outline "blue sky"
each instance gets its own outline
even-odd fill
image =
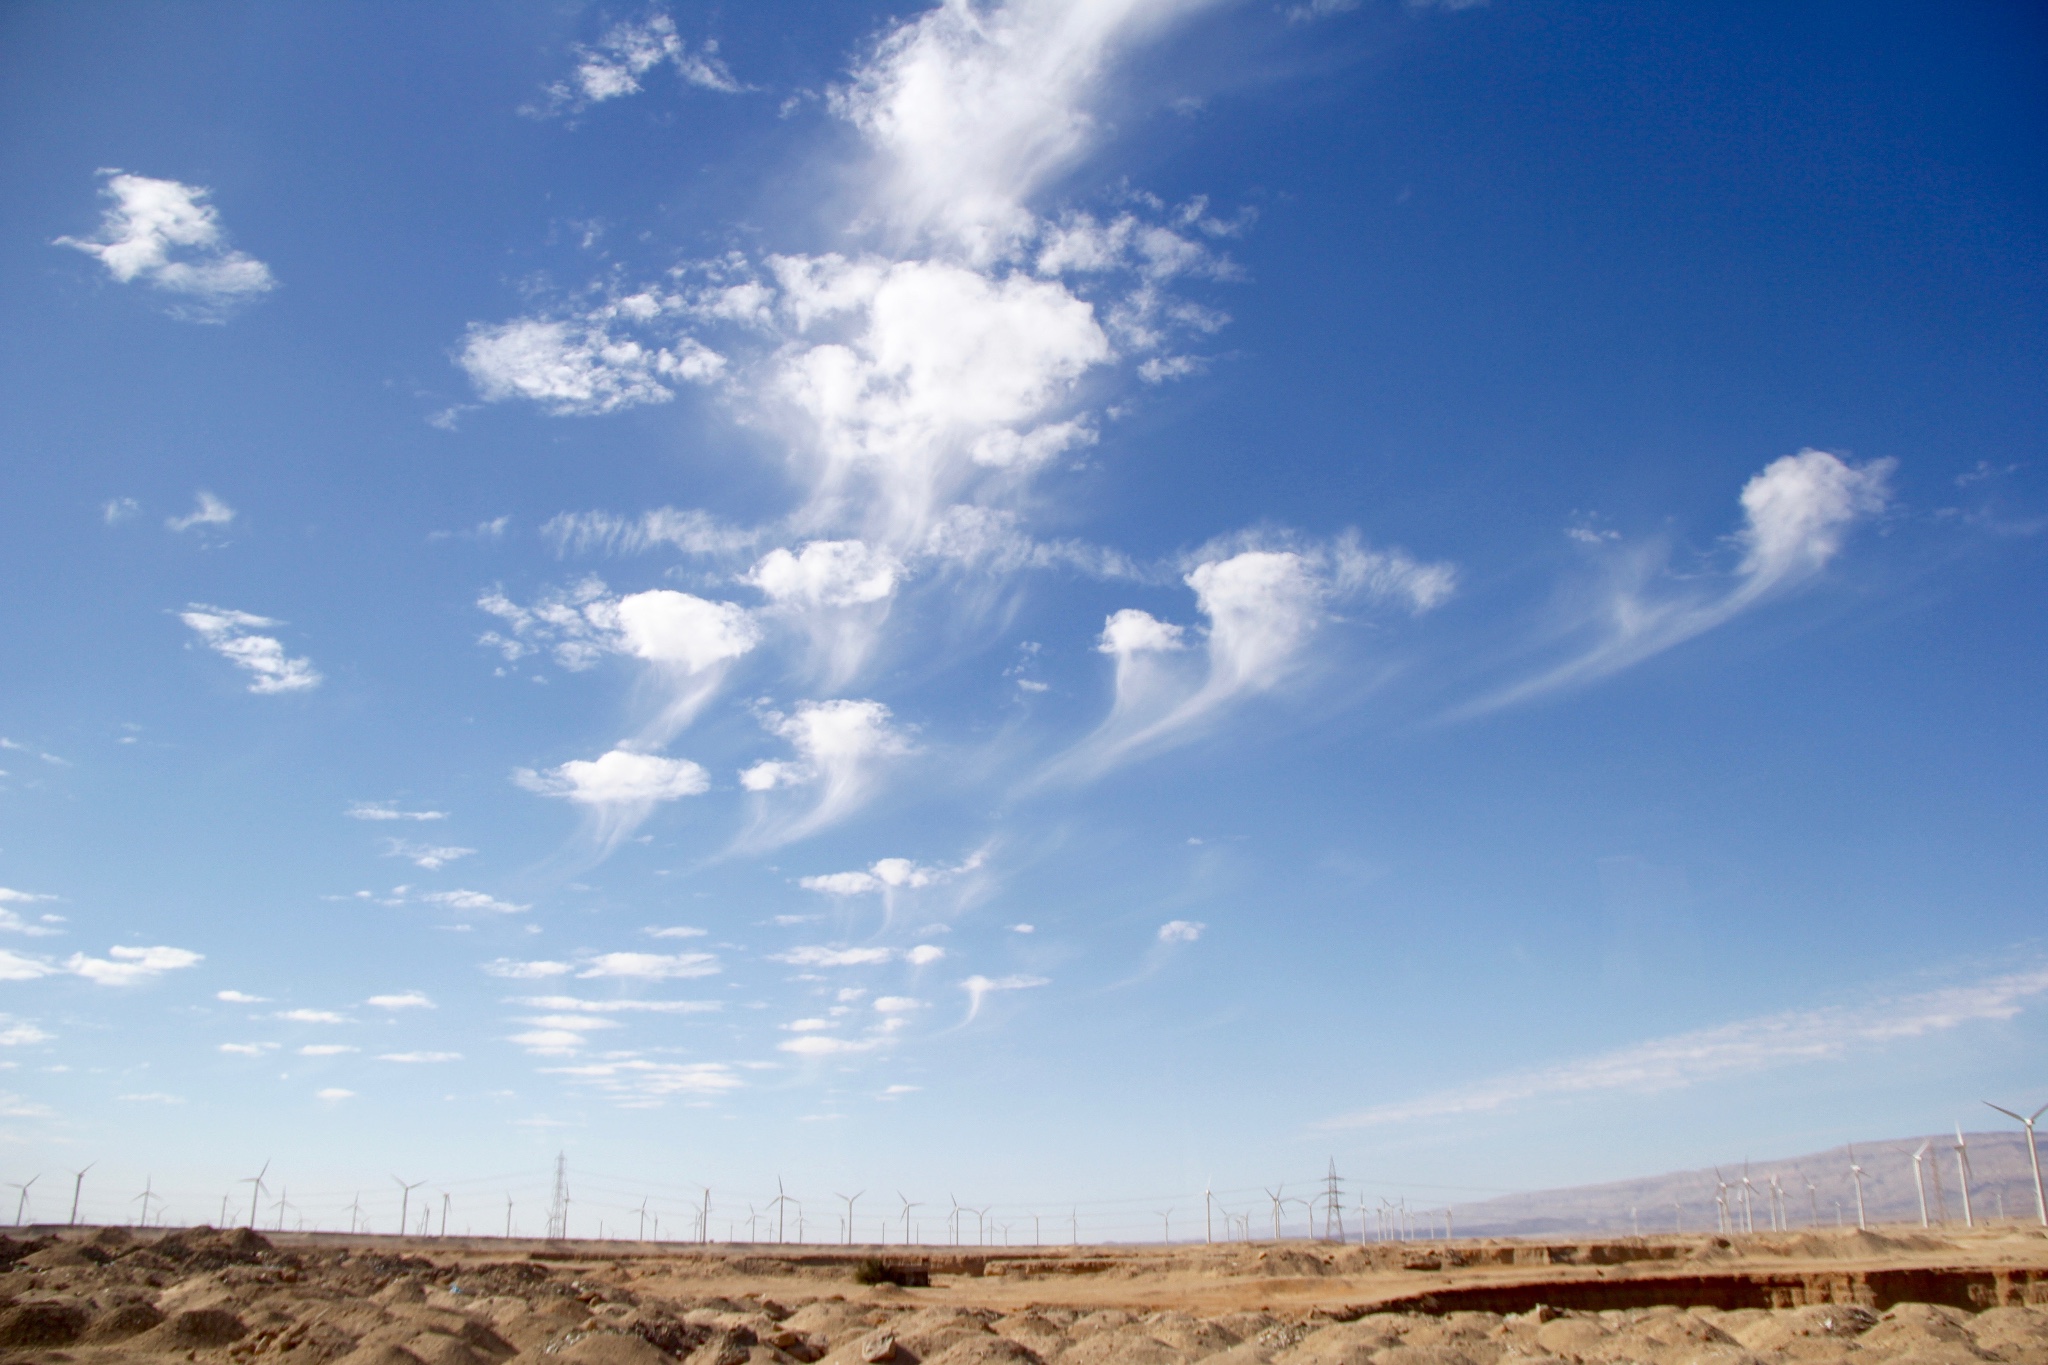
[[[189,1219],[268,1159],[293,1216],[332,1224],[355,1191],[394,1222],[397,1172],[455,1197],[459,1223],[538,1209],[554,1153],[568,1151],[590,1227],[653,1194],[675,1220],[711,1186],[716,1230],[787,1182],[823,1220],[835,1191],[1082,1213],[1084,1236],[1142,1236],[1161,1208],[1341,1168],[1358,1194],[1427,1203],[1941,1128],[1982,1098],[2046,1099],[2043,943],[2043,21],[2026,8],[1016,0],[920,7],[16,5],[0,18],[5,497],[6,651],[0,657],[4,1165],[49,1215],[87,1162],[86,1212],[113,1218],[149,1180]]]

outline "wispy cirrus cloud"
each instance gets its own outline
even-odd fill
[[[1897,462],[1886,459],[1855,465],[1832,453],[1809,448],[1773,461],[1745,483],[1740,498],[1744,524],[1729,538],[1740,557],[1731,572],[1678,576],[1668,568],[1669,546],[1662,543],[1628,544],[1595,537],[1584,541],[1602,562],[1606,575],[1560,632],[1578,643],[1571,657],[1454,713],[1463,716],[1486,712],[1607,677],[1719,626],[1741,614],[1809,583],[1838,557],[1853,527],[1882,513],[1891,502],[1890,479]]]
[[[641,93],[644,80],[658,68],[672,67],[678,78],[691,87],[728,95],[744,90],[719,55],[716,40],[707,40],[693,48],[682,39],[671,16],[657,11],[640,22],[615,22],[594,44],[576,44],[572,52],[576,63],[570,75],[545,87],[541,104],[526,109],[529,115],[542,117],[579,112],[599,103]]]
[[[277,694],[308,690],[319,685],[323,678],[308,658],[290,658],[277,637],[256,633],[285,623],[245,612],[193,603],[180,613],[180,619],[199,636],[203,643],[239,668],[253,675],[248,691],[259,694]]]
[[[402,810],[393,802],[355,802],[344,812],[349,818],[366,821],[384,822],[391,821],[435,821],[448,819],[448,812],[433,810]]]
[[[1321,1129],[1374,1127],[1517,1109],[1535,1103],[1609,1091],[1656,1093],[1789,1065],[1836,1060],[1893,1042],[1952,1030],[1974,1022],[2011,1019],[2048,992],[2048,966],[1915,994],[1874,999],[1864,1004],[1782,1012],[1656,1039],[1550,1066],[1527,1069],[1326,1120]]]

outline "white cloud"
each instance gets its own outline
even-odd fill
[[[708,932],[701,928],[690,926],[648,926],[642,931],[649,936],[656,938],[671,938],[682,939],[704,937]]]
[[[534,113],[576,112],[596,103],[640,93],[643,77],[664,64],[672,65],[681,79],[691,86],[721,93],[736,93],[743,89],[717,54],[717,42],[708,40],[693,52],[681,38],[670,16],[658,12],[641,23],[614,23],[595,44],[575,46],[576,65],[571,77],[545,87],[546,105]]]
[[[895,1097],[920,1092],[923,1087],[907,1084],[892,1084],[884,1089],[882,1093],[884,1097]]]
[[[417,1051],[411,1052],[380,1054],[376,1060],[405,1064],[433,1064],[453,1062],[462,1060],[462,1054],[456,1052],[434,1051]]]
[[[333,1103],[356,1097],[356,1092],[348,1089],[337,1087],[329,1087],[316,1091],[316,1098],[329,1103]]]
[[[477,850],[465,847],[428,845],[395,838],[386,840],[386,856],[402,857],[427,870],[437,870],[456,860],[475,854]]]
[[[806,542],[795,555],[785,548],[775,549],[758,561],[745,579],[777,603],[794,603],[815,607],[851,607],[887,600],[905,571],[896,557],[858,540],[818,541]]]
[[[1176,919],[1161,925],[1157,933],[1158,941],[1164,944],[1191,943],[1198,940],[1206,928],[1206,924],[1202,922]]]
[[[385,802],[381,803],[355,802],[345,813],[349,818],[368,821],[434,821],[448,818],[446,812],[431,810],[408,811],[397,809],[395,803]]]
[[[1789,1011],[1648,1041],[1556,1065],[1507,1073],[1481,1082],[1372,1108],[1325,1122],[1326,1128],[1369,1127],[1511,1110],[1535,1102],[1606,1091],[1655,1093],[1792,1064],[1840,1059],[1855,1051],[1951,1030],[1972,1022],[2011,1019],[2048,990],[2048,968],[2038,968],[1974,983],[1852,1006]]]
[[[984,1000],[990,993],[1036,988],[1050,984],[1049,979],[1030,975],[1011,975],[993,979],[977,973],[962,981],[959,986],[969,994],[969,1009],[965,1020],[970,1023],[978,1014]]]
[[[793,1021],[783,1027],[788,1031],[801,1033],[832,1029],[838,1027],[837,1021],[819,1018],[807,1018]]]
[[[466,889],[457,889],[449,891],[424,893],[421,900],[457,911],[499,914],[517,914],[530,910],[532,906],[500,900],[485,893]]]
[[[216,993],[216,998],[226,1003],[245,1004],[268,1003],[270,998],[257,996],[234,990],[223,990]]]
[[[61,917],[45,915],[42,923],[27,921],[8,906],[23,905],[53,901],[58,898],[50,895],[24,892],[0,886],[0,931],[15,933],[33,937],[53,936],[63,932],[51,926],[55,922],[61,922]]]
[[[59,969],[45,959],[30,957],[0,947],[0,981],[19,981],[32,980],[56,974]]]
[[[781,786],[816,784],[820,796],[810,812],[780,830],[782,841],[807,835],[853,811],[869,794],[879,762],[911,751],[907,737],[891,725],[892,713],[886,705],[872,699],[799,702],[793,714],[768,713],[762,718],[767,729],[789,741],[799,755],[796,762],[764,761],[741,773],[741,783],[748,791],[765,792]]]
[[[45,1031],[32,1022],[18,1019],[10,1015],[0,1014],[0,1047],[11,1047],[32,1045],[52,1041],[55,1036]]]
[[[436,1008],[434,1002],[422,992],[415,990],[401,993],[377,995],[368,998],[365,1003],[374,1007],[387,1010],[426,1009]]]
[[[354,1022],[337,1012],[307,1008],[297,1008],[289,1010],[276,1012],[272,1017],[293,1022],[339,1025]]]
[[[196,495],[194,510],[185,516],[166,519],[165,526],[172,531],[181,533],[196,527],[231,525],[238,513],[210,491],[201,490]]]
[[[883,996],[876,999],[873,1007],[876,1011],[886,1014],[901,1014],[915,1011],[925,1007],[924,1002],[911,997],[895,996]]]
[[[613,330],[612,321],[601,312],[570,320],[523,318],[496,325],[471,323],[458,359],[482,398],[491,402],[517,398],[535,402],[554,415],[599,415],[642,404],[667,402],[674,397],[673,382],[708,383],[725,369],[725,358],[686,337],[671,347],[645,345]]]
[[[109,526],[121,524],[135,517],[141,511],[141,504],[135,499],[128,496],[109,500],[102,507],[103,520]]]
[[[853,871],[801,877],[798,884],[805,889],[840,897],[877,893],[890,894],[900,890],[916,890],[938,885],[980,868],[984,854],[976,853],[957,867],[938,867],[920,864],[910,859],[895,857],[877,860],[867,871]]]
[[[1401,550],[1372,550],[1350,533],[1323,544],[1272,532],[1227,538],[1200,552],[1182,577],[1208,621],[1199,660],[1189,659],[1187,629],[1130,607],[1108,616],[1097,649],[1116,660],[1115,701],[1103,725],[1053,769],[1063,775],[1091,775],[1133,753],[1186,739],[1237,702],[1279,686],[1307,666],[1314,637],[1330,619],[1333,605],[1355,598],[1420,615],[1443,603],[1454,590],[1455,573],[1448,565],[1419,563]]]
[[[798,966],[822,966],[826,967],[876,965],[889,962],[895,958],[895,950],[885,947],[853,948],[832,948],[820,945],[805,945],[777,954],[769,955],[771,960]]]
[[[616,606],[618,629],[627,650],[640,659],[676,667],[687,674],[701,673],[746,654],[760,642],[761,630],[744,609],[730,602],[716,602],[672,590],[654,590],[623,597]]]
[[[518,784],[538,793],[592,805],[632,804],[671,800],[703,793],[710,786],[707,772],[692,761],[615,749],[594,760],[573,760],[540,774],[528,769],[518,770]]]
[[[164,973],[192,967],[203,960],[203,955],[189,950],[167,946],[133,947],[117,945],[110,948],[108,958],[102,959],[76,953],[65,962],[65,970],[101,985],[116,986],[133,984],[152,979]]]
[[[905,953],[905,960],[914,966],[925,966],[943,959],[946,955],[946,950],[935,945],[921,944],[913,947]]]
[[[1028,923],[1019,923],[1008,926],[1009,930],[1014,933],[1026,935],[1035,933],[1035,925]]]
[[[505,958],[500,958],[480,965],[480,970],[494,977],[519,980],[533,980],[567,975],[575,969],[569,964],[553,961],[521,961]]]
[[[743,1088],[743,1081],[724,1063],[686,1063],[656,1062],[635,1056],[569,1066],[544,1069],[549,1073],[592,1085],[626,1103],[654,1102],[677,1096],[718,1096]]]
[[[360,1049],[352,1045],[338,1044],[311,1044],[297,1049],[299,1055],[313,1057],[332,1056],[358,1052]]]
[[[117,1101],[137,1103],[150,1103],[168,1105],[178,1105],[186,1102],[183,1097],[163,1092],[124,1093],[115,1096]]]
[[[834,108],[864,133],[883,159],[882,212],[904,230],[929,233],[950,248],[982,262],[1002,257],[1033,232],[1027,199],[1075,164],[1093,143],[1096,123],[1090,106],[1106,86],[1119,50],[1200,6],[1201,0],[1122,0],[1090,4],[1016,1],[1004,4],[941,4],[887,31],[844,89],[833,92]]]
[[[246,1044],[242,1043],[224,1043],[219,1045],[218,1051],[231,1055],[260,1056],[266,1052],[276,1050],[279,1045],[275,1043],[263,1042]]]
[[[602,512],[560,513],[541,526],[541,536],[553,544],[558,555],[595,553],[634,554],[665,546],[693,555],[725,556],[749,549],[761,540],[761,530],[729,526],[703,510],[660,507],[630,518]]]
[[[881,1040],[874,1038],[855,1040],[812,1033],[792,1038],[777,1045],[780,1050],[803,1056],[829,1056],[869,1051],[880,1045]]]
[[[706,953],[658,954],[631,952],[613,952],[590,956],[576,974],[580,979],[613,978],[656,981],[694,978],[717,974],[722,970],[715,955]]]
[[[723,1007],[719,1001],[639,1000],[590,1000],[571,996],[551,995],[535,997],[518,997],[513,1002],[527,1007],[559,1012],[572,1011],[598,1014],[621,1013],[655,1013],[678,1014],[719,1012]]]
[[[1775,460],[1746,483],[1740,497],[1745,522],[1732,539],[1743,555],[1722,589],[1703,592],[1694,576],[1672,582],[1665,565],[1665,546],[1651,544],[1607,549],[1609,578],[1568,633],[1593,638],[1567,661],[1465,709],[1465,714],[1481,712],[1611,675],[1729,621],[1737,615],[1813,579],[1839,554],[1848,533],[1856,524],[1880,514],[1890,502],[1889,480],[1897,462],[1886,459],[1853,466],[1832,453],[1808,448]]]
[[[193,603],[179,616],[209,647],[240,668],[255,675],[248,689],[257,694],[274,694],[309,689],[318,685],[323,677],[306,658],[289,658],[280,642],[274,637],[253,633],[259,629],[273,627],[284,623],[244,612]]]
[[[72,247],[95,257],[121,283],[140,281],[148,287],[177,296],[182,302],[173,314],[195,321],[221,321],[234,306],[272,290],[277,284],[265,263],[229,246],[206,188],[110,170],[101,194],[112,202],[103,214],[99,234],[89,239],[58,237],[54,244]]]

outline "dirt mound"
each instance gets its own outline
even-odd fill
[[[271,1242],[260,1234],[245,1227],[221,1232],[205,1226],[168,1234],[147,1248],[153,1255],[187,1271],[220,1269],[228,1266],[273,1263],[283,1260]]]
[[[156,1327],[164,1321],[164,1314],[150,1303],[132,1302],[114,1307],[94,1320],[82,1339],[94,1343],[124,1340]]]
[[[13,1307],[0,1314],[0,1347],[16,1348],[62,1346],[77,1340],[83,1333],[90,1319],[89,1310],[74,1304],[34,1303]]]

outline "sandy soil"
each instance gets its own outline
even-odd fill
[[[724,1247],[386,1238],[188,1230],[162,1235],[107,1228],[0,1241],[0,1360],[52,1365],[122,1360],[380,1365],[715,1365],[1445,1365],[1771,1365],[1842,1360],[1913,1365],[2048,1361],[2048,1239],[2036,1229],[1944,1236],[1864,1233],[1543,1243],[1483,1241],[1338,1247],[1301,1241],[1220,1246],[1013,1249]],[[857,1283],[862,1257],[881,1270],[928,1286]]]

